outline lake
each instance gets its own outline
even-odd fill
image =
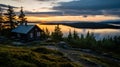
[[[82,33],[85,37],[88,32],[93,33],[94,33],[94,35],[97,40],[102,39],[105,37],[105,38],[110,37],[116,36],[120,36],[120,29],[90,29],[76,28],[64,25],[59,25],[59,27],[60,27],[62,32],[63,32],[65,38],[68,34],[70,29],[72,33],[74,30],[78,32],[76,33],[78,33],[80,37]],[[49,28],[47,29],[51,32],[53,32],[56,25],[43,25],[39,24],[40,28],[43,29]]]

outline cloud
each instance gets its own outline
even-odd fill
[[[56,0],[32,0],[35,1],[45,2],[50,1],[58,1]],[[21,1],[25,1],[23,0],[11,0],[13,1],[20,2]],[[28,1],[29,1],[30,0],[28,0]]]
[[[0,7],[7,8],[9,6],[5,4],[0,4]],[[17,7],[9,5],[13,8],[17,8]]]
[[[37,16],[41,16],[44,17],[49,16],[58,16],[62,15],[62,12],[35,12],[25,11],[26,16],[27,15]]]
[[[13,1],[17,1],[18,2],[22,0],[11,0]]]
[[[88,11],[88,9],[93,10],[97,10],[101,9],[99,10],[104,9],[115,9],[120,8],[120,0],[103,0],[105,1],[101,0],[79,0],[75,1],[65,2],[60,2],[59,5],[61,5],[53,8],[58,9],[72,9],[77,10],[81,10],[85,9],[83,10],[87,9]]]
[[[10,7],[15,8],[16,11],[16,7],[18,9],[20,7],[17,7],[13,6],[4,4],[0,4],[0,8],[1,8],[3,12],[7,10],[8,8],[8,6],[12,6]]]
[[[56,1],[54,0],[36,0],[39,1]]]
[[[101,14],[104,12],[101,10],[105,10],[107,14],[107,12],[108,12],[112,14],[120,14],[120,12],[115,13],[115,10],[120,10],[120,0],[73,0],[75,1],[66,2],[62,2],[58,3],[58,5],[53,7],[54,10],[65,11],[66,12],[70,12],[71,11],[73,13],[78,12],[79,15],[80,13],[83,14],[81,13],[85,14],[83,13],[90,14]]]

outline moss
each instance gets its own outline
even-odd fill
[[[45,54],[52,54],[64,56],[63,55],[61,52],[54,50],[47,49],[43,47],[39,47],[32,49],[32,51]]]
[[[63,57],[63,55],[59,55],[59,52],[57,51],[52,50],[41,47],[35,48],[29,47],[31,48],[21,47],[5,46],[0,46],[0,67],[69,67],[67,66],[72,67],[80,67],[79,65],[70,61],[66,58]],[[46,50],[47,52],[47,53],[45,52]]]
[[[115,63],[115,62],[105,58],[100,57],[102,58],[96,56],[84,54],[83,54],[79,57],[84,59],[85,59],[85,60],[99,64],[106,67],[119,67],[120,66],[119,63]]]

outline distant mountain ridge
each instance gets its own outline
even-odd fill
[[[120,24],[120,20],[114,20],[112,21],[105,21],[99,23],[111,24]]]
[[[77,22],[79,23],[66,23],[63,25],[73,26],[71,27],[80,28],[91,28],[95,29],[108,28],[116,29],[120,29],[120,26],[116,26],[112,25],[105,23],[107,24],[103,23],[92,23],[90,22],[86,23],[82,22],[84,23],[80,22],[81,23]]]
[[[68,23],[62,23],[58,22],[60,23],[42,23],[45,24],[53,24],[51,25],[60,24],[65,25],[77,28],[85,28],[98,29],[110,28],[113,29],[120,29],[120,26],[110,25],[115,22],[78,22]],[[116,22],[114,23],[116,24],[120,24],[120,22]]]

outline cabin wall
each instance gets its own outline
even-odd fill
[[[36,39],[40,39],[41,34],[41,30],[37,27],[35,26],[33,29],[32,28],[28,34],[28,37],[31,39],[38,40]]]
[[[27,40],[28,38],[27,34],[16,33],[12,33],[13,35],[12,36],[16,39],[23,40]]]

